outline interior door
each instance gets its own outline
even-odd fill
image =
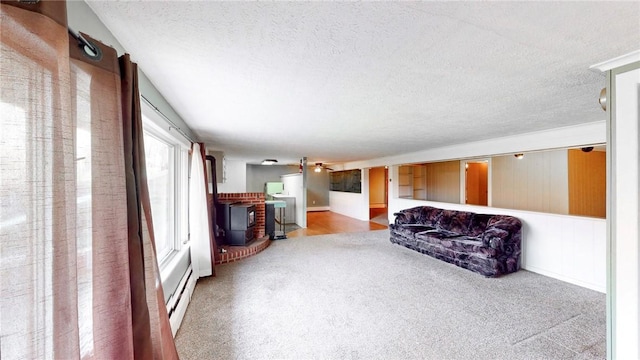
[[[465,181],[466,204],[488,206],[488,163],[484,160],[479,162],[466,162]]]

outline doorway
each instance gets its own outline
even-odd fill
[[[377,167],[369,169],[369,217],[371,221],[385,225],[388,225],[388,167]]]
[[[473,205],[488,206],[488,160],[478,160],[476,161],[467,161],[465,165],[465,204]]]

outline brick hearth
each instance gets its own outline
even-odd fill
[[[265,234],[265,198],[263,193],[218,193],[218,199],[221,201],[231,201],[246,204],[252,204],[256,206],[256,225],[254,229],[254,240],[250,242],[247,246],[236,246],[224,245],[220,247],[227,252],[221,253],[216,253],[215,260],[215,265],[233,262],[256,254],[263,250],[270,245],[271,240]]]
[[[260,252],[270,245],[271,241],[268,236],[254,240],[247,246],[233,246],[225,245],[221,247],[228,252],[218,254],[220,258],[216,259],[216,265],[238,261],[239,260],[256,254]]]

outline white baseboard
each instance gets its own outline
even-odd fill
[[[330,211],[330,207],[328,206],[320,206],[318,207],[307,207],[307,212],[322,211]]]

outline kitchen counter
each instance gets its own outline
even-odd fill
[[[278,223],[291,224],[296,224],[296,212],[295,208],[296,204],[296,200],[295,196],[283,194],[272,194],[271,197],[277,200],[270,200],[273,201],[281,201],[287,203],[283,206],[287,209],[284,214],[284,221],[278,211],[276,214],[276,220]],[[274,207],[280,207],[278,206],[274,204]]]

